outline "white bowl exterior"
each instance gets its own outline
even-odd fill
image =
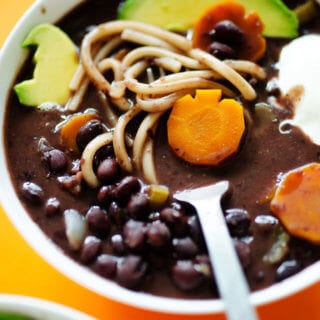
[[[76,310],[60,305],[60,304],[40,299],[17,295],[12,295],[0,294],[0,313],[3,312],[32,317],[36,320],[94,320],[94,318]]]
[[[29,31],[35,26],[44,22],[53,23],[61,18],[77,4],[81,3],[81,0],[39,0],[27,11],[11,33],[0,52],[0,123],[1,129],[0,172],[1,189],[0,199],[4,209],[15,226],[33,248],[47,261],[62,273],[87,288],[108,298],[136,307],[160,312],[180,314],[196,314],[221,313],[224,307],[223,302],[217,299],[205,300],[188,300],[160,297],[138,292],[131,291],[121,287],[113,282],[104,279],[78,264],[65,255],[40,229],[26,213],[15,192],[7,168],[7,161],[5,157],[4,138],[4,120],[5,108],[13,82],[28,54],[26,50],[21,49],[21,44]],[[320,273],[320,261],[296,275],[269,288],[253,293],[250,298],[253,304],[257,306],[270,303],[298,292],[319,281]]]

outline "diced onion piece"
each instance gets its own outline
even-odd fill
[[[76,250],[80,249],[81,246],[84,240],[87,230],[87,224],[85,219],[77,210],[73,209],[69,209],[64,211],[65,232],[70,246],[72,249]]]
[[[290,236],[282,227],[278,227],[276,231],[276,237],[275,241],[268,252],[264,255],[263,260],[265,262],[272,264],[278,263],[282,261],[285,256],[288,252],[289,248],[288,245],[289,239],[290,241]]]

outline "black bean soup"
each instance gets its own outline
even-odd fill
[[[119,169],[111,146],[100,151],[95,160],[102,182],[104,175],[113,177],[115,181],[103,183],[99,188],[91,189],[82,181],[79,172],[79,157],[65,149],[54,130],[62,118],[61,111],[45,111],[20,105],[13,93],[8,103],[5,133],[9,169],[18,195],[31,217],[50,238],[69,256],[93,271],[126,287],[168,297],[197,298],[208,298],[217,297],[208,256],[195,211],[192,207],[169,199],[165,204],[158,208],[151,208],[142,187],[145,183],[140,175],[129,175]],[[253,104],[266,103],[269,96],[277,95],[277,90],[266,90],[268,80],[277,73],[274,66],[281,48],[287,40],[267,39],[267,53],[260,63],[268,73],[268,79],[255,85],[259,98],[251,104],[243,102],[251,114],[247,122],[247,132],[239,153],[218,168],[196,167],[186,164],[177,158],[168,147],[164,116],[156,135],[156,166],[160,183],[169,187],[171,194],[177,190],[199,186],[225,179],[230,181],[232,189],[222,202],[226,220],[251,290],[262,289],[293,275],[320,258],[320,247],[288,235],[269,209],[270,197],[280,174],[307,163],[319,160],[319,147],[313,144],[297,129],[288,134],[280,134],[278,128],[280,120],[288,116],[290,108],[257,111],[253,112]],[[90,0],[76,9],[60,22],[59,26],[68,33],[77,45],[91,26],[116,18],[118,1]],[[88,226],[87,235],[80,249],[75,250],[70,247],[66,235],[63,214],[64,210],[76,210],[86,219]],[[100,121],[94,120],[81,129],[77,137],[78,144],[85,144],[104,129]],[[104,114],[96,93],[92,88],[82,104],[81,109],[93,108]],[[30,60],[18,76],[17,82],[30,77],[33,67]],[[303,28],[301,34],[320,29],[320,19],[318,18]],[[43,152],[39,152],[39,143],[43,140],[52,147]],[[288,248],[278,256],[277,246]],[[296,2],[292,1],[287,4],[293,6]]]

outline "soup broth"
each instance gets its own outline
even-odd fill
[[[150,133],[154,140],[154,150],[155,166],[159,185],[168,187],[170,192],[169,200],[160,205],[151,207],[146,198],[150,185],[139,169],[128,172],[119,167],[111,144],[100,149],[93,162],[97,173],[102,162],[108,158],[100,176],[108,176],[99,186],[91,187],[81,177],[81,154],[71,150],[61,142],[59,131],[62,122],[73,112],[62,108],[49,109],[31,108],[21,105],[13,91],[7,105],[5,130],[8,165],[16,191],[26,210],[47,236],[71,258],[105,278],[111,279],[128,288],[168,297],[195,298],[210,298],[218,296],[205,244],[194,208],[190,206],[173,200],[172,196],[176,191],[205,185],[226,179],[232,186],[230,193],[223,199],[222,204],[228,226],[250,287],[252,291],[262,289],[295,274],[319,259],[320,246],[289,235],[270,210],[270,201],[280,175],[305,164],[319,161],[319,148],[297,128],[292,128],[290,134],[279,133],[279,123],[293,112],[288,104],[281,107],[271,103],[270,97],[278,97],[278,90],[267,90],[270,80],[278,74],[274,64],[278,61],[280,50],[289,40],[267,39],[267,51],[258,64],[268,73],[266,79],[252,81],[258,98],[248,103],[239,93],[238,98],[247,110],[245,135],[242,140],[239,152],[217,167],[199,166],[189,164],[177,157],[168,144],[166,124],[170,111],[164,112],[155,131]],[[83,37],[97,25],[116,18],[119,1],[90,0],[79,6],[57,24],[69,35],[76,45],[80,47]],[[85,144],[91,139],[88,131],[107,132],[110,124],[101,95],[91,84],[75,114],[92,108],[98,116],[91,121],[91,127],[77,138]],[[83,218],[86,229],[83,242],[77,247],[72,246],[66,230],[66,212]],[[31,79],[34,66],[29,58],[16,80]],[[320,11],[318,17],[300,30],[301,34],[320,31]],[[143,117],[139,114],[126,129],[129,141],[134,136]],[[115,114],[119,117],[123,112],[116,109]],[[108,180],[111,170],[113,179]],[[124,51],[132,46],[125,45]]]

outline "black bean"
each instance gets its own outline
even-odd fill
[[[77,134],[76,138],[76,142],[79,148],[83,150],[89,142],[104,131],[101,121],[100,121],[96,119],[92,119],[94,120],[90,120],[80,128]]]
[[[133,194],[130,198],[126,207],[127,212],[132,218],[137,219],[144,219],[148,217],[149,209],[149,199],[147,195],[143,193],[139,192],[140,193]]]
[[[210,45],[208,51],[213,55],[219,59],[223,60],[226,59],[232,59],[236,58],[236,53],[234,49],[228,45],[226,44],[215,41],[211,44]]]
[[[177,263],[173,266],[172,271],[172,277],[173,281],[180,289],[185,290],[185,291],[194,289],[200,286],[204,278],[203,275],[196,270],[192,261],[186,260],[180,260],[182,261],[177,261]]]
[[[135,288],[141,284],[146,274],[147,270],[147,262],[143,261],[142,257],[134,255],[130,255],[121,259],[117,265],[117,279],[118,283],[128,288]]]
[[[147,241],[150,246],[157,248],[165,247],[169,242],[171,235],[169,228],[167,227],[165,223],[159,221],[155,221],[147,226],[146,237],[147,235]]]
[[[277,218],[270,215],[259,215],[255,218],[254,222],[259,231],[264,233],[268,233],[276,229],[274,228],[279,225],[279,221]]]
[[[250,246],[246,243],[240,240],[236,239],[234,239],[234,245],[240,261],[243,268],[247,268],[250,265],[251,261],[251,253]]]
[[[131,219],[127,221],[123,228],[123,236],[124,244],[130,249],[135,251],[140,250],[144,247],[145,241],[145,234],[146,230],[145,225],[143,222],[137,221]]]
[[[152,222],[155,221],[159,221],[160,219],[160,212],[151,212],[148,217],[148,221]]]
[[[160,211],[160,214],[161,220],[165,222],[170,228],[174,236],[180,237],[183,236],[187,234],[189,230],[187,219],[181,212],[174,208],[168,207],[166,207]]]
[[[120,169],[120,168],[116,159],[114,158],[107,158],[100,162],[98,166],[96,174],[99,181],[105,184],[110,184],[114,182],[115,182],[119,175]]]
[[[94,162],[96,165],[102,161],[104,159],[111,157],[115,158],[113,146],[113,144],[111,143],[107,145],[105,145],[99,149],[96,153],[94,158]]]
[[[242,237],[248,234],[249,229],[251,222],[250,216],[246,210],[239,208],[234,208],[230,209],[227,209],[225,214],[225,218],[231,234],[232,236],[241,237]]]
[[[110,220],[108,215],[107,212],[98,206],[93,206],[91,207],[90,207],[86,214],[86,218],[88,223],[89,228],[94,232],[100,237],[103,237],[107,236],[110,230]]]
[[[108,254],[100,254],[94,263],[93,267],[93,271],[94,270],[101,275],[107,278],[111,278],[115,276],[117,269],[118,258],[112,255]]]
[[[175,252],[179,258],[191,258],[195,256],[198,252],[198,248],[194,241],[189,237],[184,237],[186,238],[179,238],[181,239],[175,238],[172,242],[173,248]]]
[[[42,202],[44,193],[43,194],[43,190],[38,184],[31,182],[24,182],[21,189],[23,197],[28,201],[33,204],[39,204]]]
[[[128,199],[129,200],[130,196],[140,191],[141,187],[141,184],[138,178],[131,176],[127,176],[122,179],[117,185],[114,190],[114,195],[118,202],[120,202],[123,204],[127,203]]]
[[[113,199],[113,191],[114,187],[111,185],[103,185],[105,186],[101,186],[97,194],[97,199],[99,203],[105,206],[110,204]]]
[[[57,214],[61,212],[61,206],[60,202],[57,198],[53,197],[51,197],[46,201],[45,208],[45,212],[47,216],[52,216]]]
[[[108,211],[108,212],[111,219],[116,225],[122,225],[124,224],[126,220],[126,216],[124,210],[120,207],[118,203],[114,201],[113,200],[109,206]]]
[[[184,213],[185,215],[184,209],[185,211],[185,206],[183,204],[185,203],[174,201],[171,203],[170,204],[170,208],[175,209],[175,210],[181,212],[179,213],[183,215]]]
[[[110,244],[115,253],[120,254],[120,255],[124,253],[126,249],[125,248],[125,247],[122,235],[120,234],[113,234],[110,240]]]
[[[190,233],[193,239],[198,242],[198,241],[202,240],[202,235],[200,223],[198,217],[195,215],[189,217],[188,218],[187,222],[190,230]]]
[[[283,280],[293,275],[299,271],[300,271],[301,267],[301,265],[294,259],[290,260],[288,260],[281,263],[281,265],[277,268],[276,273],[276,280],[279,281]]]
[[[67,167],[67,158],[65,154],[65,153],[60,150],[56,149],[51,149],[53,150],[48,151],[43,154],[43,158],[47,165],[50,172],[53,173],[57,173],[62,171],[66,169]]]
[[[210,36],[215,40],[219,42],[228,44],[233,45],[239,45],[243,44],[244,40],[245,40],[243,31],[232,21],[230,20],[222,20],[215,25],[214,29],[209,32]]]
[[[80,254],[80,258],[83,263],[87,264],[91,262],[101,253],[103,245],[102,246],[102,241],[98,238],[94,236],[91,235],[86,237],[82,245]]]
[[[182,219],[182,215],[181,214],[178,210],[168,207],[169,208],[165,208],[160,211],[160,217],[165,221],[170,224],[174,224],[176,221],[180,221]]]

